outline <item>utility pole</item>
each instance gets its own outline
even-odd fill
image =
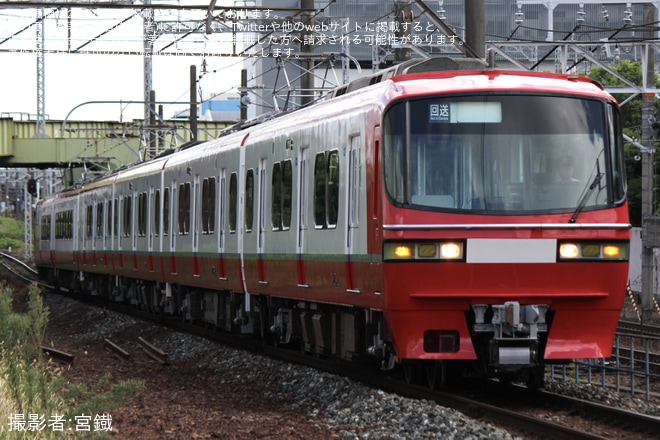
[[[314,64],[314,60],[310,57],[304,57],[301,61],[302,74],[301,77],[301,96],[300,103],[302,107],[314,101],[314,78],[313,74]],[[301,44],[301,53],[304,55],[313,53],[313,47],[309,42],[309,38],[312,34],[312,31],[303,30],[301,37],[303,41]],[[302,15],[302,22],[306,25],[312,25],[313,13],[309,11],[305,11]],[[314,0],[301,0],[300,5],[302,9],[315,9]]]
[[[151,4],[151,0],[143,0],[146,8],[142,13],[143,19],[143,50],[144,86],[144,118],[143,125],[146,126],[148,125],[152,115],[152,104],[150,101],[150,95],[153,90],[152,73],[153,67],[152,62],[154,42],[156,31],[154,24],[154,9],[149,7]],[[149,139],[148,130],[142,132],[146,143]]]
[[[484,0],[470,0],[465,2],[465,24],[466,28],[465,33],[465,41],[475,52],[475,58],[485,59],[485,5]]]
[[[642,158],[642,201],[642,225],[643,237],[647,235],[650,227],[649,220],[655,215],[654,210],[654,139],[651,123],[654,113],[654,104],[655,94],[646,90],[654,88],[654,69],[655,53],[648,43],[645,47],[646,51],[646,70],[643,75],[644,79],[642,98],[642,142],[646,149],[641,152]],[[648,241],[645,245],[643,239],[642,254],[642,289],[641,293],[642,311],[642,322],[650,320],[653,311],[654,279],[654,248]],[[652,26],[656,21],[656,9],[653,4],[645,3],[643,9],[643,23],[647,26]],[[655,40],[655,32],[647,29],[644,33],[644,40],[651,41]]]
[[[189,93],[190,97],[189,118],[190,124],[190,141],[197,141],[198,137],[198,124],[197,101],[197,79],[196,66],[191,64],[190,69],[190,89]]]
[[[395,20],[400,24],[398,29],[396,31],[396,35],[400,41],[402,37],[410,37],[411,32],[412,12],[411,4],[406,0],[402,1],[398,0],[394,2]],[[394,49],[395,61],[400,62],[412,59],[412,50],[408,47],[404,48],[398,48]],[[407,23],[408,25],[404,27],[402,23]]]
[[[36,38],[37,60],[37,120],[36,133],[34,137],[39,138],[44,138],[48,137],[46,133],[45,122],[46,117],[45,110],[45,36],[44,13],[44,7],[36,8]]]

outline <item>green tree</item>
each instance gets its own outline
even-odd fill
[[[635,226],[641,226],[641,176],[642,172],[641,163],[638,159],[640,153],[638,148],[628,142],[624,142],[624,151],[628,184],[628,195],[631,223]],[[625,134],[631,138],[636,139],[642,139],[642,96],[638,95],[621,106],[622,122]],[[610,67],[620,76],[637,85],[642,85],[642,63],[625,60],[618,64]],[[607,87],[626,86],[626,84],[602,68],[594,66],[588,76]],[[660,104],[656,98],[654,105],[656,117],[660,120]],[[612,94],[621,103],[628,98],[629,94]],[[657,74],[654,79],[656,88],[659,84],[659,80]],[[655,169],[653,175],[659,174]]]

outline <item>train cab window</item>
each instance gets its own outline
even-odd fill
[[[96,237],[100,239],[103,235],[103,223],[104,217],[103,213],[104,209],[104,204],[103,202],[96,204]]]
[[[237,173],[233,173],[230,175],[229,194],[229,227],[230,233],[235,233],[237,224],[237,204],[238,196],[237,189],[238,185],[237,180]]]
[[[215,195],[216,191],[216,178],[207,178],[202,181],[202,194],[201,199],[202,207],[202,234],[213,234],[215,227],[215,209],[216,199]]]
[[[191,198],[191,186],[189,182],[179,184],[178,207],[178,219],[179,235],[188,235],[190,231]]]
[[[483,95],[429,97],[397,102],[386,112],[383,123],[383,166],[385,185],[390,199],[394,204],[411,209],[432,210],[452,210],[515,215],[522,212],[572,212],[597,209],[623,202],[625,192],[621,176],[624,171],[623,161],[618,157],[621,147],[616,139],[618,112],[607,102],[591,98],[527,94]],[[570,171],[570,178],[561,178]]]
[[[249,169],[246,174],[245,191],[245,222],[246,232],[251,232],[253,227],[254,211],[254,169]]]
[[[314,178],[314,212],[315,224],[317,228],[332,228],[336,227],[338,217],[339,205],[339,158],[338,151],[334,150],[333,151],[320,153],[315,157]]]
[[[290,159],[285,161],[273,164],[272,185],[272,224],[273,230],[289,230],[291,223],[292,184],[292,163]]]
[[[170,216],[170,188],[166,187],[163,192],[163,236],[167,236],[169,232]]]

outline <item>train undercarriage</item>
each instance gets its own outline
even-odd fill
[[[180,318],[190,323],[231,333],[257,336],[266,344],[287,346],[318,357],[334,358],[352,362],[370,362],[385,370],[400,371],[406,381],[425,384],[434,389],[442,389],[464,377],[497,377],[503,382],[522,381],[532,388],[543,387],[544,368],[543,353],[552,314],[547,305],[534,305],[522,306],[515,301],[493,306],[483,304],[475,305],[466,315],[478,360],[415,360],[401,359],[396,356],[383,313],[367,309],[310,302],[263,295],[246,295],[240,292],[221,291],[100,274],[96,274],[40,268],[41,276],[58,290],[62,288],[79,295],[89,295],[113,302],[129,304],[146,312]]]

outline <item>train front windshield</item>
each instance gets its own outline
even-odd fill
[[[504,214],[567,212],[596,209],[621,203],[625,197],[625,181],[618,112],[613,104],[599,100],[560,96],[507,94],[503,95],[444,96],[396,102],[387,112],[384,119],[384,171],[387,193],[396,205],[429,210],[484,212]]]

